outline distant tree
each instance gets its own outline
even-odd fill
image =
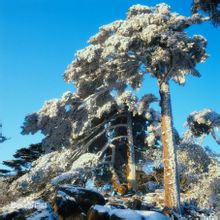
[[[32,144],[27,148],[22,148],[18,149],[14,155],[13,154],[14,159],[10,160],[3,161],[3,165],[10,168],[10,170],[2,169],[0,169],[0,175],[9,175],[9,174],[15,177],[18,177],[22,175],[28,171],[29,170],[30,170],[32,162],[36,160],[41,156],[42,156],[44,152],[43,151],[40,143],[36,144]]]
[[[97,87],[104,85],[111,88],[115,91],[121,92],[129,85],[135,89],[140,88],[142,84],[144,75],[149,73],[153,77],[157,78],[161,98],[160,102],[161,108],[161,123],[163,150],[164,172],[165,206],[179,210],[180,205],[179,190],[174,139],[173,121],[172,116],[169,86],[169,80],[172,79],[181,85],[185,83],[185,76],[190,73],[195,76],[199,76],[198,72],[195,68],[196,64],[205,60],[207,56],[205,52],[206,40],[201,36],[196,35],[192,37],[187,36],[184,29],[195,23],[200,23],[205,20],[202,16],[197,14],[191,17],[185,17],[175,13],[171,13],[169,6],[165,4],[160,4],[153,8],[145,6],[137,5],[131,7],[128,12],[127,19],[116,21],[108,25],[102,26],[97,34],[88,41],[92,44],[76,53],[76,58],[69,66],[65,74],[65,78],[67,82],[74,82],[78,92],[82,97],[89,93],[95,93]],[[115,83],[121,83],[120,89],[115,87]]]
[[[0,122],[0,143],[2,143],[6,141],[7,139],[8,141],[8,138],[2,135],[2,124]]]
[[[3,176],[10,174],[11,171],[6,169],[0,169],[0,177]]]
[[[32,144],[27,148],[22,148],[18,149],[14,155],[13,155],[16,159],[20,159],[24,160],[28,162],[32,162],[37,159],[43,154],[44,154],[44,151],[42,149],[42,144],[40,143],[36,144]]]
[[[192,12],[194,13],[198,13],[196,12],[201,11],[208,14],[210,18],[214,25],[219,25],[220,23],[220,0],[193,0],[192,8]]]
[[[220,144],[220,137],[218,137],[217,132],[217,131],[220,127],[220,114],[217,113],[211,109],[204,109],[200,111],[195,111],[193,112],[188,116],[186,124],[189,129],[186,133],[185,135],[185,139],[189,139],[188,140],[196,138],[202,138],[202,139],[207,135],[211,134],[217,144]]]
[[[26,161],[24,160],[19,159],[21,160],[16,159],[18,160],[9,160],[3,161],[3,165],[10,167],[15,173],[16,171],[16,174],[21,175],[19,174],[23,174],[23,168],[28,168],[28,165]]]

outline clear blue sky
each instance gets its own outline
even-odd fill
[[[128,8],[134,4],[139,4],[154,5],[162,1],[150,0],[112,0],[110,1],[92,0],[0,0],[0,102],[0,120],[3,125],[3,134],[12,139],[0,145],[0,161],[11,158],[16,149],[40,141],[42,137],[40,134],[26,136],[22,136],[20,127],[26,114],[36,111],[42,106],[45,100],[55,98],[59,98],[63,92],[70,90],[74,91],[73,86],[66,84],[63,80],[62,75],[66,67],[72,60],[76,51],[86,46],[86,43],[89,37],[97,32],[99,26],[109,23],[115,20],[124,18]],[[187,116],[190,112],[208,107],[220,113],[220,68],[219,64],[220,58],[220,46],[219,42],[220,32],[220,28],[215,28],[210,24],[203,24],[189,29],[189,34],[203,34],[208,40],[208,52],[210,56],[206,63],[199,65],[199,69],[202,75],[200,79],[191,77],[187,80],[187,84],[183,87],[172,84],[172,101],[175,127],[181,132],[183,132],[183,124]],[[178,0],[170,0],[165,2],[171,5],[173,10],[186,15],[190,15],[190,10],[191,0],[182,1]],[[147,78],[144,88],[139,92],[143,93],[151,91],[158,94],[155,80]],[[211,141],[207,141],[213,149],[220,152],[220,148]]]

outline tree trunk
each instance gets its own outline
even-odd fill
[[[174,140],[172,111],[171,106],[171,101],[169,87],[169,83],[167,82],[159,82],[161,102],[160,101],[161,109],[161,128],[162,138],[163,152],[164,174],[164,201],[165,207],[171,208],[176,210],[176,211],[180,213],[180,196],[178,174],[177,165],[177,161],[175,145]]]
[[[120,181],[119,177],[116,172],[115,167],[114,169],[115,163],[116,147],[115,145],[111,144],[111,149],[112,153],[110,166],[110,170],[112,175],[111,179],[113,187],[115,190],[117,192],[123,195],[127,192],[127,190],[125,186],[120,183]]]
[[[128,184],[128,189],[131,189],[136,191],[137,187],[136,179],[136,175],[135,158],[135,152],[133,140],[132,123],[131,114],[132,113],[128,112],[127,121],[127,126],[128,144],[128,148],[127,152],[128,158],[128,172],[127,176]]]

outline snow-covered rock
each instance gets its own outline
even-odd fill
[[[90,207],[96,204],[103,205],[105,204],[105,200],[103,196],[97,192],[83,188],[71,185],[63,185],[63,186],[59,188],[58,192],[55,199],[55,203],[54,207],[60,218],[64,218],[73,217],[80,216],[78,217],[86,216],[88,211]]]
[[[158,212],[152,211],[142,211],[127,209],[119,209],[106,206],[94,205],[90,210],[88,216],[88,220],[106,219],[123,220],[168,220],[168,217]]]

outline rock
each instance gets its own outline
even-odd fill
[[[8,220],[17,219],[21,219],[19,220],[25,219],[24,215],[22,215],[24,214],[18,211],[11,211],[13,212],[4,213],[0,215],[0,220]]]
[[[142,206],[142,201],[138,198],[133,198],[133,200],[128,200],[128,202],[126,204],[127,207],[131,209],[133,209],[140,210]]]
[[[57,212],[59,216],[65,219],[72,217],[71,219],[85,219],[85,216],[90,208],[92,206],[96,204],[103,205],[105,204],[105,200],[103,196],[97,192],[83,188],[71,185],[64,185],[59,188],[57,195],[55,199],[55,203],[54,208],[56,212]]]
[[[56,197],[55,202],[54,209],[57,214],[58,212],[59,217],[65,218],[64,219],[74,215],[75,216],[79,216],[81,212],[81,210],[79,206],[77,204],[74,198],[61,191],[59,191]]]
[[[96,205],[92,207],[91,208],[88,213],[87,215],[87,219],[90,220],[110,220],[110,212],[111,208],[109,207],[97,205]]]

